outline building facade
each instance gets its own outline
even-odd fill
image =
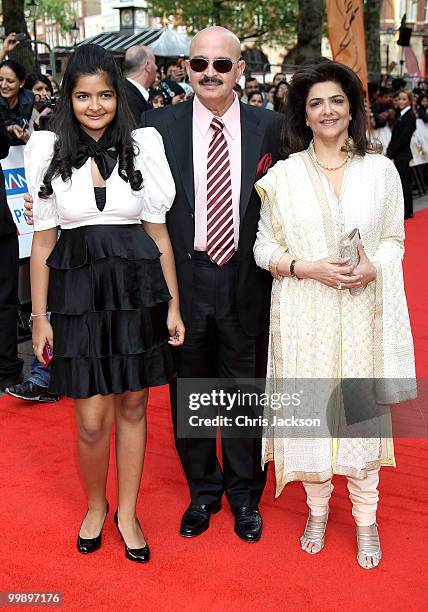
[[[412,29],[410,44],[418,62],[419,68],[423,73],[426,62],[426,50],[428,43],[428,0],[384,0],[382,8],[381,21],[381,64],[383,73],[402,74],[404,75],[408,73],[405,54],[402,46],[398,46],[399,30],[403,16],[406,15],[406,26]]]

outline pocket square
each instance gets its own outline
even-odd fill
[[[267,153],[261,157],[258,163],[256,172],[256,176],[258,176],[262,174],[264,175],[269,169],[272,165],[272,155],[271,153]]]

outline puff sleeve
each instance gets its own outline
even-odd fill
[[[54,194],[46,199],[41,199],[38,194],[41,185],[45,174],[53,155],[53,149],[56,137],[53,132],[45,131],[34,131],[24,149],[24,154],[25,172],[28,190],[33,199],[33,211],[34,231],[38,231],[50,229],[58,226],[59,222],[57,210],[56,199]]]
[[[136,167],[141,170],[143,178],[143,185],[142,189],[143,197],[143,207],[142,220],[153,223],[165,223],[165,216],[171,207],[175,197],[175,185],[165,153],[162,137],[155,128],[149,127],[140,129],[133,131],[133,138],[137,145],[139,150],[136,160]]]

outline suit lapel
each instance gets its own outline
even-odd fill
[[[193,102],[185,102],[178,105],[174,113],[174,124],[168,126],[169,135],[176,162],[189,205],[193,211],[195,206],[194,183],[193,148],[193,128],[192,124],[193,106]]]
[[[259,119],[256,114],[249,111],[248,107],[244,104],[240,103],[241,123],[241,183],[240,206],[240,215],[241,223],[244,218],[245,214],[255,182],[257,163],[260,156],[260,151],[264,135],[260,125]]]

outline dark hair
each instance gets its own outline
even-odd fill
[[[403,78],[399,77],[400,78],[393,78],[391,84],[392,88],[395,92],[399,92],[402,88],[406,87],[406,82]]]
[[[44,177],[39,193],[40,198],[46,198],[53,194],[51,182],[54,177],[60,176],[64,182],[72,177],[72,171],[77,155],[79,136],[79,124],[74,114],[71,101],[72,92],[80,76],[89,75],[104,74],[106,79],[115,91],[117,100],[117,108],[115,116],[107,128],[111,144],[118,151],[118,169],[119,175],[124,181],[129,182],[133,190],[141,190],[142,182],[142,176],[140,171],[134,169],[134,158],[136,154],[131,134],[134,124],[126,98],[122,73],[112,54],[97,44],[87,44],[81,46],[71,55],[63,78],[60,95],[55,111],[48,127],[58,136],[54,146],[54,155]]]
[[[15,74],[17,78],[20,82],[25,81],[26,76],[26,72],[24,66],[18,62],[15,61],[10,59],[8,59],[1,62],[0,67],[1,68],[3,67],[7,67],[11,69]]]
[[[349,125],[349,135],[352,139],[348,147],[351,152],[361,156],[370,151],[378,149],[369,144],[366,134],[367,122],[365,110],[364,91],[360,80],[353,70],[342,64],[331,61],[325,61],[316,65],[305,66],[295,72],[289,87],[284,113],[285,113],[281,136],[281,153],[286,157],[292,153],[304,150],[308,147],[312,139],[312,131],[306,124],[306,103],[309,92],[312,86],[318,83],[331,81],[340,85],[348,98],[352,120]]]
[[[289,89],[289,85],[287,81],[283,80],[281,80],[274,86],[275,88],[273,100],[274,110],[278,112],[284,112],[285,110],[285,103],[284,99],[280,98],[278,95],[279,90],[282,85],[285,85],[287,90]]]
[[[157,87],[155,88],[151,88],[149,94],[149,102],[152,102],[154,98],[160,96],[162,97],[165,104],[165,105],[169,103],[170,101],[169,97],[166,92],[161,88]]]
[[[262,99],[263,102],[264,100],[263,95],[261,91],[254,91],[249,94],[247,99],[249,103],[252,98],[256,96],[260,96]]]
[[[52,97],[53,95],[53,90],[52,85],[50,81],[47,76],[40,73],[34,73],[27,76],[24,87],[31,91],[34,86],[37,82],[41,82],[45,84],[49,90]]]

